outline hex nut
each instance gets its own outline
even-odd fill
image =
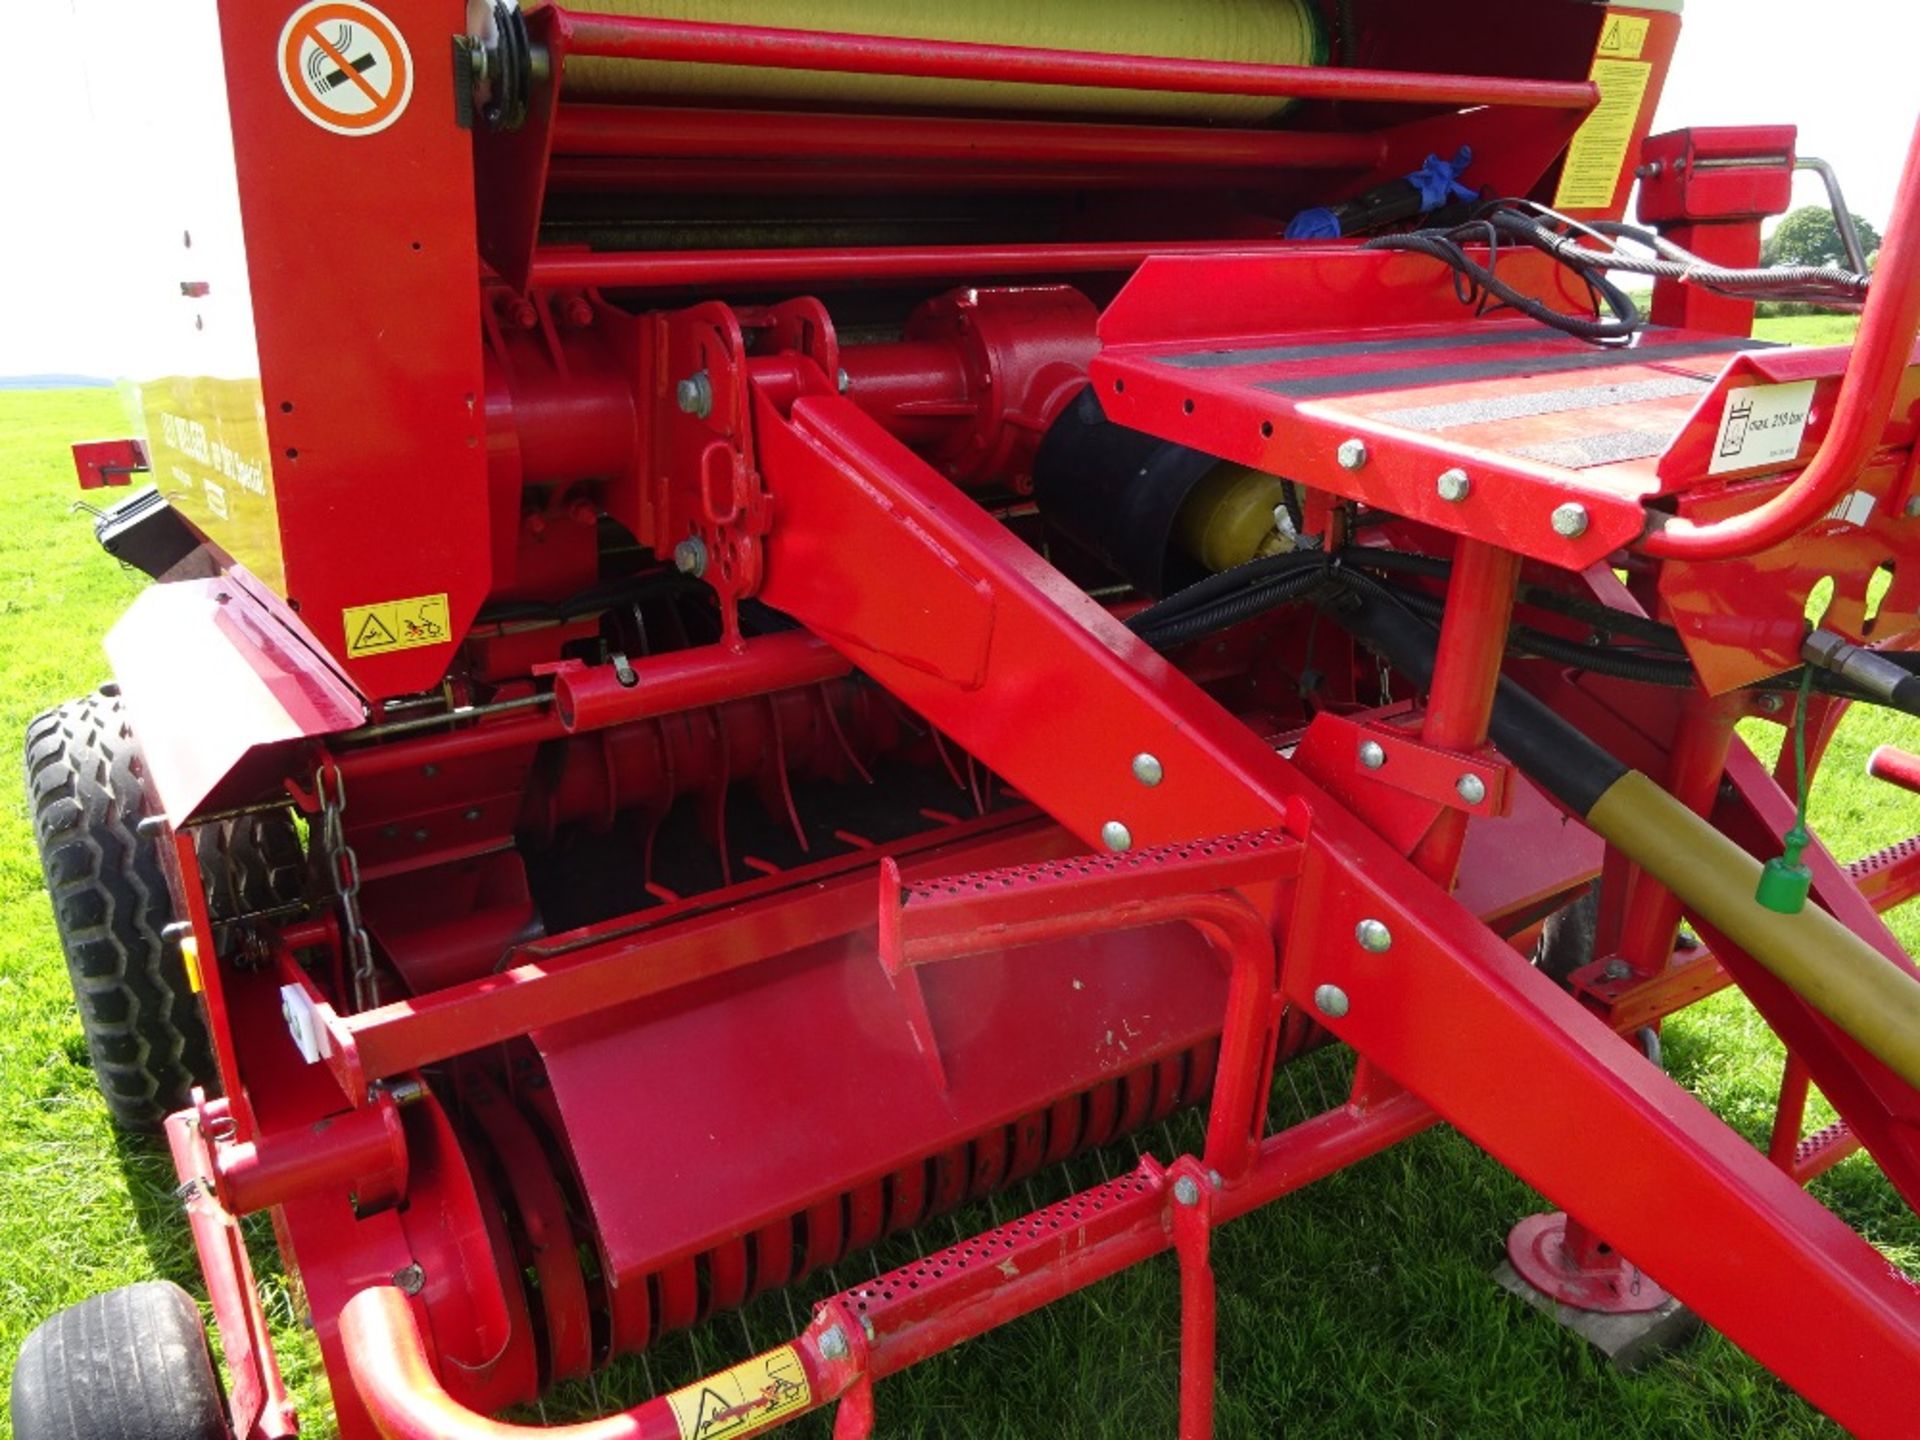
[[[1590,519],[1586,507],[1576,502],[1566,502],[1555,508],[1551,516],[1551,524],[1554,532],[1564,538],[1576,539],[1584,535],[1589,527]]]

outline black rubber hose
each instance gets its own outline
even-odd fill
[[[1490,738],[1507,758],[1576,813],[1584,816],[1608,789],[1627,773],[1628,768],[1510,679],[1499,680],[1489,728]],[[1399,605],[1386,589],[1364,579],[1326,609],[1329,616],[1423,690],[1431,686],[1439,640],[1438,631]]]

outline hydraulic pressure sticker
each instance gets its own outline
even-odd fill
[[[331,133],[354,137],[375,134],[391,125],[406,109],[412,94],[413,70],[410,52],[397,26],[380,11],[357,0],[314,0],[295,11],[281,32],[279,51],[281,78],[290,100],[307,119]]]
[[[1737,388],[1729,391],[1709,470],[1714,475],[1793,461],[1798,455],[1808,424],[1815,381]]]
[[[730,1440],[754,1434],[810,1406],[810,1386],[798,1352],[789,1344],[754,1357],[726,1371],[667,1395],[682,1440]]]
[[[347,608],[342,611],[349,658],[359,659],[383,653],[451,642],[452,636],[449,623],[448,596],[444,593]]]
[[[1641,60],[1651,23],[1648,18],[1609,15],[1602,29],[1590,78],[1600,90],[1600,102],[1581,126],[1570,145],[1554,204],[1559,209],[1606,209],[1613,204],[1652,74],[1652,64]]]

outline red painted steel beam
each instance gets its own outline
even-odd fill
[[[1056,275],[1125,272],[1136,268],[1151,256],[1280,255],[1290,248],[1275,241],[1248,239],[1223,241],[1114,242],[724,250],[669,252],[601,252],[547,249],[536,251],[530,273],[529,288],[661,289],[696,286],[718,291],[745,286],[872,285],[894,282],[1029,275]]]
[[[1130,55],[581,13],[553,7],[557,37],[565,53],[620,59],[1119,90],[1463,106],[1503,104],[1545,109],[1590,110],[1599,98],[1593,84],[1445,74],[1271,65],[1162,56]]]
[[[551,151],[558,156],[805,160],[811,168],[826,160],[896,160],[970,163],[997,162],[1028,168],[1065,162],[1150,167],[1236,167],[1249,169],[1368,168],[1384,162],[1387,144],[1377,135],[1155,125],[1095,124],[986,118],[817,114],[601,104],[561,104],[555,121]]]

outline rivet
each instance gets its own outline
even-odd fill
[[[1174,1197],[1182,1206],[1191,1206],[1197,1203],[1199,1196],[1198,1185],[1191,1176],[1183,1175],[1177,1179],[1173,1189]]]
[[[1367,918],[1359,922],[1355,931],[1357,941],[1365,950],[1375,953],[1383,953],[1390,949],[1392,944],[1391,932],[1385,924],[1377,919]]]
[[[1164,769],[1159,759],[1151,753],[1143,752],[1134,756],[1130,763],[1131,772],[1136,780],[1143,785],[1150,787],[1158,786],[1164,778]]]
[[[1471,805],[1478,805],[1484,801],[1487,793],[1485,783],[1477,774],[1465,773],[1460,776],[1456,782],[1455,788],[1462,800]]]
[[[1920,518],[1920,495],[1908,500],[1904,508],[1904,514],[1906,518]]]
[[[1437,491],[1441,498],[1452,503],[1458,503],[1467,499],[1471,493],[1472,486],[1470,478],[1464,470],[1457,468],[1444,471],[1437,479]]]
[[[1132,847],[1132,838],[1129,828],[1123,823],[1117,820],[1111,820],[1102,825],[1101,836],[1103,844],[1111,851],[1118,853],[1127,852]]]
[[[845,394],[849,392],[852,386],[852,379],[846,367],[841,367],[837,370],[836,379],[836,386],[838,393]]]
[[[1314,1002],[1317,1009],[1323,1014],[1332,1018],[1339,1018],[1346,1015],[1350,1007],[1348,997],[1345,991],[1339,987],[1331,984],[1322,984],[1314,991]]]
[[[416,1262],[403,1267],[392,1276],[393,1283],[404,1293],[411,1296],[420,1294],[424,1287],[425,1279],[423,1268]]]
[[[1368,449],[1364,442],[1356,438],[1351,438],[1341,442],[1336,453],[1337,461],[1341,468],[1350,471],[1358,471],[1367,464],[1369,457]]]
[[[1375,740],[1366,740],[1361,743],[1358,749],[1358,758],[1361,765],[1368,770],[1377,770],[1383,767],[1387,758],[1383,747]]]
[[[1551,526],[1555,533],[1565,538],[1575,539],[1585,534],[1589,526],[1589,516],[1585,506],[1575,502],[1567,502],[1555,508],[1551,516]]]

